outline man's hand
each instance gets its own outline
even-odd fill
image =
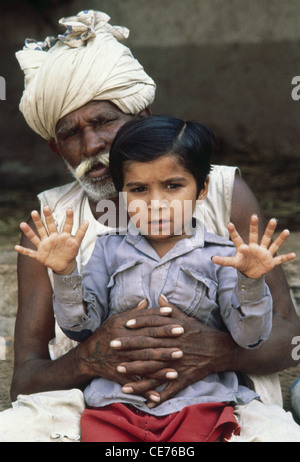
[[[153,351],[153,359],[149,362],[138,361],[128,362],[124,361],[123,353],[128,349],[132,348],[135,341],[135,337],[120,338],[118,347],[121,352],[122,361],[119,365],[124,375],[131,376],[137,375],[143,378],[120,383],[125,383],[122,389],[124,393],[132,393],[145,396],[149,399],[148,406],[153,407],[171,398],[188,385],[204,378],[211,373],[216,371],[225,370],[228,360],[228,351],[234,352],[237,346],[227,334],[211,328],[192,318],[187,316],[174,306],[169,303],[164,297],[159,297],[160,306],[173,309],[163,321],[164,325],[160,324],[158,331],[156,331],[158,320],[149,317],[147,313],[152,310],[142,310],[137,317],[130,311],[131,318],[127,323],[131,329],[137,330],[137,335],[152,334],[160,332],[161,338],[145,339],[144,342],[148,347],[164,345],[169,352],[173,352],[169,358],[165,355],[160,357],[161,348]],[[160,394],[149,386],[154,388],[162,384],[167,384]],[[169,376],[161,374],[161,369],[169,372]],[[201,334],[205,342],[204,346],[201,342]],[[152,330],[149,324],[153,326]]]
[[[170,317],[172,310],[166,303],[160,308],[147,309],[147,300],[140,302],[138,307],[111,317],[85,342],[80,345],[82,349],[85,344],[88,349],[85,353],[87,368],[94,377],[99,376],[124,385],[132,382],[140,384],[141,392],[136,392],[147,397],[152,396],[154,400],[158,401],[159,394],[153,388],[177,377],[177,373],[172,364],[182,356],[182,351],[174,343],[175,339],[183,333],[183,328],[177,321]]]

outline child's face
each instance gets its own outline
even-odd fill
[[[184,169],[178,160],[177,157],[171,154],[167,154],[153,161],[144,163],[131,161],[125,162],[124,167],[124,180],[123,193],[125,193],[125,199],[129,216],[133,222],[145,236],[156,240],[176,236],[180,239],[186,236],[190,225],[197,198],[197,185],[195,179],[191,173]],[[203,200],[207,192],[207,184],[198,196]]]

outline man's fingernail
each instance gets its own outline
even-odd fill
[[[167,302],[168,302],[167,298],[162,294],[160,294],[161,297]]]
[[[174,327],[172,330],[172,334],[175,334],[176,335],[184,333],[184,331],[183,327]]]
[[[137,306],[139,307],[141,305],[147,300],[145,299],[144,299],[140,301]]]
[[[166,374],[166,378],[170,379],[174,379],[178,377],[178,373],[175,371],[171,372],[167,372]]]
[[[129,327],[131,327],[135,325],[136,323],[136,319],[130,319],[132,320],[128,320],[126,323],[126,326]]]
[[[177,359],[183,357],[183,352],[180,350],[176,351],[175,350],[172,354],[172,358]]]
[[[133,388],[129,386],[123,386],[122,389],[123,392],[126,393],[133,393]]]
[[[147,407],[150,408],[150,409],[155,407],[156,405],[157,404],[153,402],[149,402],[148,404],[147,402]]]
[[[121,341],[119,340],[112,340],[110,343],[110,347],[115,348],[120,348],[121,346]]]
[[[123,366],[119,366],[121,365],[117,366],[117,368],[118,372],[122,373],[126,373],[127,371],[125,367]]]
[[[150,398],[151,400],[155,402],[160,402],[160,397],[156,395],[152,394],[151,393]]]
[[[170,307],[161,307],[160,310],[161,313],[164,314],[170,314],[172,312],[172,308]]]

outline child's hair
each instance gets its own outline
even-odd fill
[[[116,136],[111,146],[109,163],[112,179],[115,187],[118,192],[122,191],[124,182],[123,167],[124,162],[128,161],[143,162],[150,162],[166,154],[170,154],[176,156],[182,166],[194,176],[197,186],[197,196],[204,187],[204,183],[210,171],[210,161],[212,150],[214,143],[214,137],[211,131],[205,126],[195,122],[190,121],[186,122],[178,118],[166,116],[152,116],[148,117],[138,117],[128,122],[121,127]]]

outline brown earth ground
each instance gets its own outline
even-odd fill
[[[281,155],[275,152],[261,151],[254,146],[238,146],[229,149],[225,143],[221,143],[215,158],[215,163],[221,163],[229,165],[239,165],[244,178],[255,193],[268,219],[274,216],[279,219],[279,228],[289,227],[292,231],[300,232],[300,157],[298,152]],[[0,236],[14,243],[19,239],[18,224],[28,216],[29,211],[37,206],[35,199],[35,193],[46,188],[44,184],[34,190],[30,184],[25,188],[1,191],[0,196]],[[0,360],[0,411],[10,407],[9,389],[12,375],[13,363],[12,345],[10,345],[5,362]],[[290,403],[289,388],[296,379],[300,377],[300,366],[299,366],[280,373],[285,409],[290,411]]]

